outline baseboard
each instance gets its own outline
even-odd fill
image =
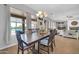
[[[15,44],[12,44],[5,46],[1,48],[0,49],[1,50],[11,47],[17,45],[17,43],[13,43]]]

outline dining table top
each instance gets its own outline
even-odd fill
[[[41,34],[38,32],[34,32],[32,33],[27,33],[21,34],[21,36],[22,40],[26,42],[28,46],[29,45],[39,41],[40,40],[41,40],[49,36],[49,33],[45,33]]]

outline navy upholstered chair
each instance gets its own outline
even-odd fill
[[[23,55],[24,53],[24,51],[29,49],[33,46],[32,45],[28,46],[26,42],[22,40],[21,35],[22,34],[24,34],[24,32],[20,31],[16,31],[16,36],[18,44],[18,52],[17,52],[18,54],[21,49]]]
[[[55,35],[54,30],[50,30],[50,33],[49,37],[47,37],[40,41],[39,46],[40,44],[39,49],[40,50],[41,49],[42,50],[49,53],[50,52],[49,48],[51,47],[52,52],[53,50],[53,45],[55,45],[55,40],[54,39]],[[47,49],[41,48],[41,44],[42,45],[45,47],[47,47]]]

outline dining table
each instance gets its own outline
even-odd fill
[[[49,32],[47,33],[34,32],[32,33],[26,32],[23,34],[21,34],[21,37],[24,42],[26,42],[26,43],[28,46],[32,44],[38,43],[38,46],[37,53],[39,53],[39,44],[40,40],[42,40],[47,37],[49,36]]]

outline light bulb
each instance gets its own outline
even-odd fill
[[[41,13],[42,15],[42,11],[38,11],[39,16]]]
[[[36,14],[37,18],[39,15],[40,14]]]

